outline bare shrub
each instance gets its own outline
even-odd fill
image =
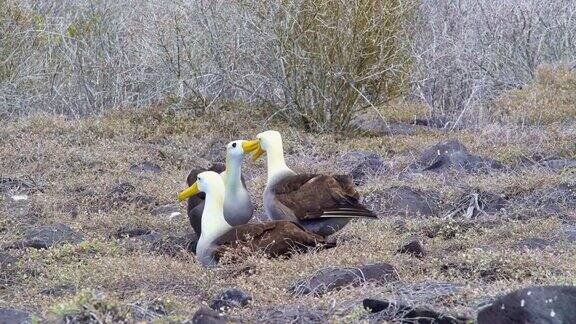
[[[555,68],[548,65],[537,68],[534,82],[521,89],[513,90],[506,92],[494,100],[491,109],[496,117],[503,120],[520,124],[548,124],[556,122],[569,121],[576,118],[576,72],[566,67],[562,67]]]
[[[403,90],[410,65],[410,59],[404,46],[406,42],[405,24],[411,16],[414,8],[410,2],[396,1],[358,0],[345,2],[297,0],[285,2],[281,5],[277,18],[279,22],[276,27],[277,54],[282,71],[280,82],[287,106],[287,114],[307,129],[340,131],[346,129],[353,118],[360,111],[372,105],[379,105],[388,100],[395,97]]]
[[[547,1],[527,0],[500,1],[450,0],[433,1],[423,0],[418,12],[412,53],[415,59],[413,76],[415,93],[425,101],[432,113],[457,115],[465,113],[471,118],[467,121],[474,122],[485,117],[484,104],[504,90],[522,87],[534,78],[536,68],[541,64],[563,62],[570,64],[576,63],[576,3],[568,0]]]

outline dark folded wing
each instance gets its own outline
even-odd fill
[[[376,215],[365,207],[359,201],[359,195],[354,186],[351,177],[343,175],[335,175],[335,176],[312,174],[302,174],[300,175],[288,176],[275,185],[274,190],[276,203],[280,204],[291,210],[298,219],[304,219],[330,217],[376,217]]]

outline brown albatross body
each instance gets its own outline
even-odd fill
[[[244,141],[244,152],[256,151],[254,159],[266,152],[267,157],[268,177],[267,185],[264,194],[264,206],[266,213],[271,220],[287,220],[297,222],[308,230],[324,237],[337,232],[353,219],[362,217],[371,218],[378,217],[359,202],[359,194],[355,188],[351,177],[343,175],[297,174],[287,167],[284,160],[281,135],[276,131],[267,131],[259,134],[257,141]]]
[[[236,226],[231,226],[224,216],[224,201],[225,193],[223,179],[216,173],[211,170],[198,174],[196,182],[192,186],[192,194],[205,193],[205,201],[201,219],[202,225],[202,232],[198,241],[196,252],[196,259],[205,266],[214,266],[226,250],[241,247],[246,247],[252,250],[260,250],[271,257],[288,254],[294,251],[302,250],[308,247],[312,247],[324,242],[323,237],[310,232],[296,223],[288,221],[275,221],[263,224],[247,224]]]

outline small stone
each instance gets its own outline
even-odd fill
[[[227,323],[226,317],[220,314],[216,311],[206,307],[201,307],[194,315],[192,319],[192,324],[222,324]]]
[[[28,195],[13,195],[15,196],[11,196],[11,199],[15,201],[24,201],[28,200]]]
[[[401,253],[410,254],[418,258],[422,258],[426,256],[426,252],[423,246],[418,239],[414,239],[402,246],[398,251],[398,253]]]
[[[246,306],[250,300],[252,300],[251,296],[239,289],[235,288],[230,288],[221,292],[214,298],[210,307],[215,310],[227,310],[233,308],[242,308]]]

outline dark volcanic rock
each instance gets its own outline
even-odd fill
[[[227,323],[226,317],[221,315],[216,311],[206,307],[201,307],[194,315],[192,321],[193,324],[222,324]]]
[[[364,197],[364,203],[373,210],[379,211],[382,215],[393,216],[431,216],[436,214],[438,208],[437,203],[438,199],[435,194],[415,190],[405,186],[395,187],[373,193]]]
[[[519,206],[521,212],[518,216],[523,219],[537,216],[555,214],[561,216],[565,215],[576,209],[576,186],[571,184],[561,184],[551,188],[542,188],[534,190],[526,194],[516,196],[510,200],[510,203],[515,206]]]
[[[540,166],[554,170],[570,169],[575,168],[576,168],[576,159],[548,159],[550,160],[545,160],[538,163]]]
[[[44,295],[58,297],[65,295],[65,294],[70,292],[71,293],[76,291],[76,289],[73,285],[67,284],[62,284],[64,285],[59,285],[41,290],[40,293]]]
[[[394,321],[401,320],[402,323],[434,324],[448,324],[465,323],[470,319],[466,318],[460,318],[454,317],[431,310],[424,308],[414,307],[381,300],[369,299],[363,299],[363,305],[365,309],[373,313],[382,313],[382,318]]]
[[[4,270],[12,267],[13,265],[17,260],[16,258],[5,252],[1,252],[0,250],[0,270]]]
[[[506,197],[487,192],[480,192],[474,189],[469,193],[464,195],[459,199],[453,203],[451,203],[446,207],[450,210],[444,215],[448,218],[452,218],[460,216],[466,218],[474,218],[481,215],[493,214],[503,209],[508,202]]]
[[[551,241],[541,238],[527,238],[529,239],[525,239],[521,240],[515,244],[515,247],[519,249],[526,249],[530,250],[537,249],[542,249],[551,245]]]
[[[563,228],[563,233],[566,237],[566,239],[570,242],[576,242],[576,226],[574,226],[566,225],[564,229]]]
[[[391,265],[386,263],[378,263],[361,266],[356,268],[330,268],[322,269],[318,271],[310,277],[300,281],[289,289],[292,294],[310,294],[321,295],[327,292],[339,289],[348,286],[359,286],[367,282],[374,282],[380,284],[384,284],[398,280],[399,278],[395,268]]]
[[[423,300],[430,300],[440,298],[454,294],[461,291],[464,287],[464,285],[451,283],[447,282],[422,282],[418,283],[408,284],[399,288],[399,291],[404,295],[409,295],[412,299]]]
[[[169,255],[174,256],[183,251],[194,252],[198,241],[198,237],[194,234],[187,234],[176,236],[171,235],[165,237],[158,233],[150,233],[152,234],[143,235],[137,238],[143,239],[143,241],[151,243],[152,247],[152,250],[160,253]]]
[[[232,308],[242,308],[248,305],[249,301],[252,300],[251,296],[239,289],[235,288],[229,288],[219,293],[213,300],[210,306],[211,309],[225,311]]]
[[[496,169],[502,169],[503,165],[499,162],[492,159],[482,157],[471,154],[463,144],[457,140],[453,139],[447,141],[441,142],[425,150],[418,161],[414,164],[410,166],[410,169],[416,171],[432,171],[440,173],[450,169],[472,172],[484,172]]]
[[[162,168],[158,165],[154,163],[147,161],[145,161],[140,163],[134,164],[132,164],[129,169],[131,172],[138,173],[148,173],[157,174],[162,172]]]
[[[480,324],[529,323],[576,323],[576,287],[572,286],[536,286],[515,291],[499,298],[491,305],[479,311],[477,321]]]
[[[326,323],[329,315],[326,310],[312,308],[307,306],[297,305],[284,305],[281,307],[263,311],[258,313],[255,318],[264,319],[262,323],[313,323]]]
[[[150,229],[142,227],[120,227],[112,236],[119,239],[124,238],[136,237],[138,236],[147,235],[151,233],[152,232]]]
[[[350,172],[349,175],[353,178],[356,185],[360,185],[365,182],[366,178],[385,172],[388,169],[384,163],[377,154],[365,154],[356,165]]]
[[[450,123],[449,119],[445,116],[435,116],[437,117],[421,118],[416,118],[413,122],[414,126],[415,125],[438,128],[445,128]]]
[[[148,322],[152,322],[154,319],[168,315],[165,305],[163,301],[157,300],[150,302],[137,302],[131,305],[130,312],[131,310],[132,317],[135,321],[139,322],[143,321]]]
[[[28,181],[19,179],[8,178],[4,177],[0,177],[0,192],[17,191],[15,192],[25,193],[38,189],[36,185],[32,181]]]
[[[9,308],[0,308],[0,323],[5,324],[18,324],[29,323],[30,321],[30,314],[20,310]]]
[[[172,217],[181,215],[180,209],[178,205],[179,204],[166,204],[158,206],[152,208],[151,210],[151,214],[157,216],[159,216]]]
[[[404,123],[395,123],[386,122],[380,118],[368,119],[362,118],[355,121],[353,125],[360,131],[369,135],[409,135],[413,133],[415,127],[412,125]]]
[[[132,203],[148,208],[154,204],[154,199],[150,196],[138,194],[135,187],[131,184],[127,182],[122,182],[113,187],[106,196],[106,198],[102,202],[101,207],[106,210],[120,207],[128,203]]]
[[[421,258],[425,257],[426,256],[426,252],[423,246],[419,240],[418,239],[414,239],[402,246],[398,251],[398,253],[403,253],[410,254],[416,257]]]
[[[79,243],[83,241],[82,235],[78,233],[65,224],[57,223],[56,224],[39,226],[28,231],[27,232],[23,240],[17,241],[12,243],[7,247],[12,248],[23,248],[30,247],[40,249],[48,248],[56,245],[68,243],[75,244]]]

